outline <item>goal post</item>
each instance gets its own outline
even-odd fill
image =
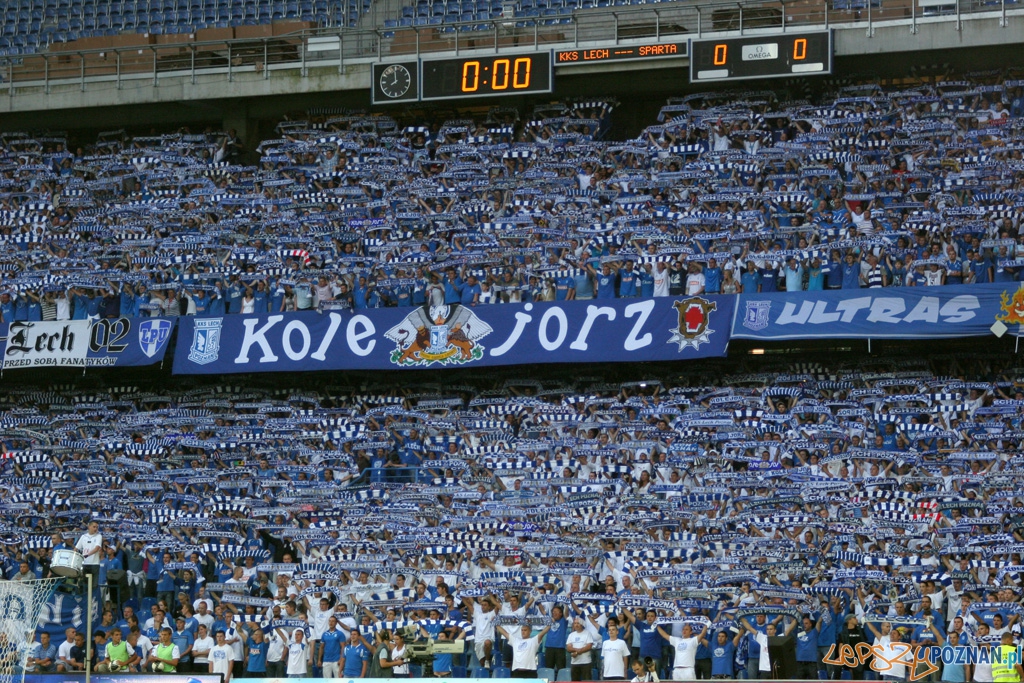
[[[16,673],[19,674],[19,683],[24,680],[27,661],[35,646],[35,634],[42,609],[59,585],[64,581],[63,577],[37,580],[19,581],[0,581],[0,683],[12,683]]]

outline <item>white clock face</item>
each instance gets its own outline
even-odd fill
[[[409,90],[412,84],[411,74],[407,68],[397,63],[386,68],[381,74],[379,82],[380,89],[383,94],[389,98],[396,99],[405,95]]]

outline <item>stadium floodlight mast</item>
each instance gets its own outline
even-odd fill
[[[36,630],[42,609],[59,585],[64,581],[64,577],[36,580],[0,582],[0,683],[12,683],[16,666],[20,666],[22,674],[20,681],[23,683],[27,660],[34,647]]]

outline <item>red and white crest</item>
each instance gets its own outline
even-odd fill
[[[710,314],[717,309],[717,304],[704,298],[696,296],[672,303],[678,314],[678,329],[671,330],[672,336],[668,343],[678,343],[680,352],[689,347],[696,349],[703,343],[708,343],[710,335],[715,331],[709,327],[710,321]]]

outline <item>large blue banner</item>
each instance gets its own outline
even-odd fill
[[[372,309],[355,312],[306,312],[266,315],[229,315],[222,318],[181,318],[174,362],[175,374],[209,374],[292,371],[420,368],[424,369],[545,363],[632,362],[681,360],[725,355],[736,297],[677,296],[654,299],[570,301],[529,304]]]
[[[50,367],[115,367],[152,365],[163,361],[175,326],[175,318],[122,318],[111,319],[28,322],[20,321],[0,325],[0,341],[4,342],[2,369]]]
[[[732,338],[768,340],[823,338],[899,338],[903,339],[984,336],[998,331],[1001,326],[1024,322],[1024,290],[1018,294],[1018,282],[956,286],[882,288],[740,295],[732,331]],[[1015,298],[1022,298],[1022,304],[1013,304]]]

